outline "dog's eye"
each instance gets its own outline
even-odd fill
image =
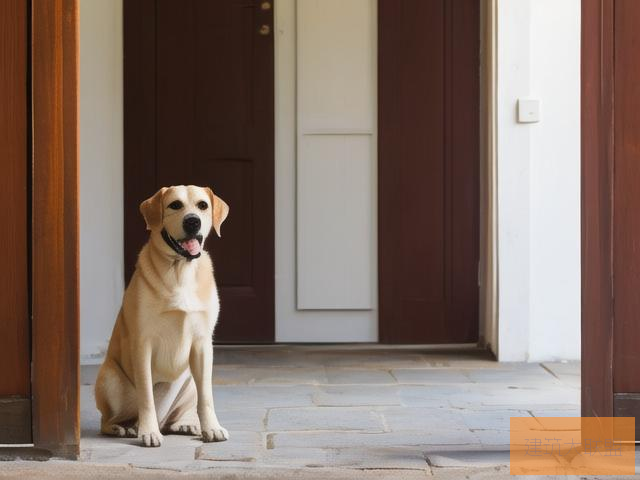
[[[183,207],[183,203],[181,201],[175,200],[177,201],[174,201],[168,205],[168,208],[175,210],[179,210]]]
[[[209,207],[208,206],[207,202],[203,201],[201,201],[197,203],[197,207],[201,210],[205,210]]]

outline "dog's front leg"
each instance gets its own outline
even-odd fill
[[[220,425],[215,412],[212,391],[212,374],[213,348],[210,339],[195,342],[192,348],[190,358],[190,366],[197,390],[197,411],[200,422],[202,434],[202,438],[204,442],[222,441],[229,439],[228,431]]]
[[[149,447],[157,447],[161,445],[162,441],[162,436],[159,429],[153,394],[153,386],[151,364],[151,347],[143,344],[134,360],[134,367],[135,385],[138,408],[138,436],[142,441],[143,445]]]

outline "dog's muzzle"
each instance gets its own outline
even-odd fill
[[[162,237],[167,245],[173,249],[176,253],[190,261],[199,258],[201,255],[203,236],[201,235],[196,235],[192,237],[178,240],[169,235],[165,228],[161,232]],[[192,247],[197,246],[192,242],[197,242],[198,251],[195,255],[189,250],[196,250]]]

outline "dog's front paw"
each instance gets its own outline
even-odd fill
[[[172,424],[166,428],[168,433],[177,434],[199,436],[200,434],[200,426],[195,424]]]
[[[137,437],[137,428],[133,427],[125,427],[115,424],[110,426],[110,428],[106,433],[120,437],[124,437],[135,438]]]
[[[202,438],[204,442],[216,442],[225,441],[229,439],[229,435],[228,431],[224,428],[219,425],[216,427],[202,430]]]
[[[160,432],[157,431],[153,432],[141,432],[138,437],[141,439],[143,446],[148,447],[157,447],[161,446],[163,438]]]

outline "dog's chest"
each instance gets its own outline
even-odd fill
[[[176,282],[172,285],[167,301],[168,310],[175,310],[185,312],[200,312],[209,311],[213,300],[218,298],[214,291],[205,291],[202,285],[198,285],[197,271],[194,263],[186,263],[176,269]]]
[[[189,356],[194,342],[201,341],[211,341],[212,330],[209,317],[205,312],[182,312],[173,310],[161,316],[156,323],[156,328],[154,334],[150,336],[152,344],[152,350],[153,354],[152,363],[153,376],[155,381],[172,381],[189,366]]]
[[[194,286],[184,285],[178,285],[172,292],[169,298],[168,306],[170,310],[175,310],[182,311],[187,313],[192,312],[201,312],[207,310],[207,306],[198,295]]]

